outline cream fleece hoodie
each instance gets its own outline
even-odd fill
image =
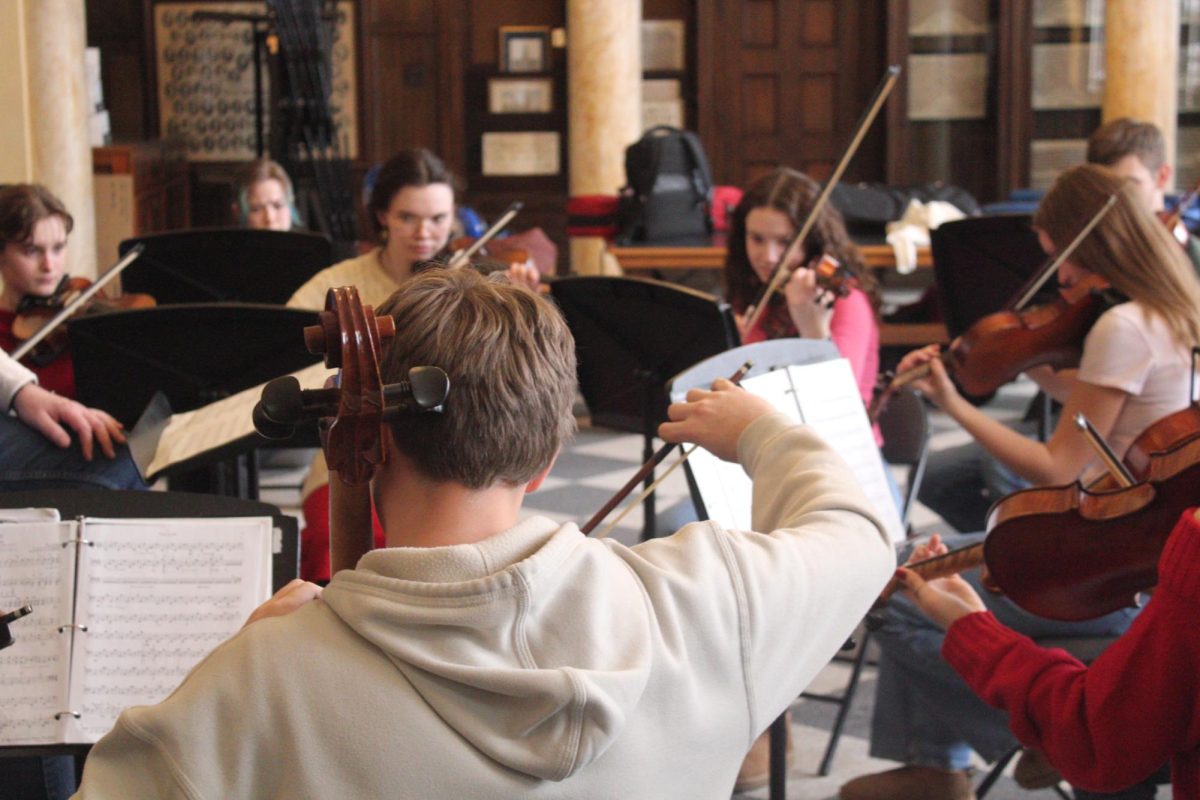
[[[371,552],[352,570],[336,575],[321,600],[288,616],[255,623],[215,651],[159,706],[129,709],[90,755],[79,797],[164,797],[661,798],[727,798],[742,757],[753,739],[788,705],[844,641],[894,569],[893,551],[846,466],[811,431],[775,414],[753,422],[739,441],[739,457],[754,481],[754,525],[768,534],[724,530],[712,523],[691,523],[674,536],[631,547],[581,536],[576,526],[534,517],[481,543],[430,549],[394,548]]]

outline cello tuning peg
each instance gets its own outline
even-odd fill
[[[449,380],[447,375],[441,368],[429,366],[422,366],[409,369],[408,381],[413,400],[420,409],[431,409],[444,404],[449,391]]]
[[[259,402],[254,407],[252,413],[252,420],[257,432],[265,438],[276,440],[285,440],[291,437],[295,429],[294,425],[278,422],[271,418],[264,410],[263,403]]]
[[[303,411],[302,393],[299,382],[296,377],[289,375],[272,380],[265,385],[260,401],[255,410],[256,414],[261,410],[261,414],[266,420],[283,425],[293,426],[301,420]]]

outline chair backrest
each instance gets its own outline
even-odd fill
[[[917,392],[908,387],[903,387],[894,394],[879,415],[878,422],[884,441],[881,451],[885,461],[889,464],[907,466],[908,470],[900,513],[901,523],[907,528],[912,501],[917,495],[925,470],[930,432],[927,409],[923,400]]]
[[[123,255],[140,242],[146,251],[121,274],[124,291],[151,294],[159,305],[229,301],[283,305],[299,287],[317,272],[333,263],[332,242],[325,236],[310,232],[215,228],[176,231],[143,236],[122,241],[118,250]]]
[[[951,338],[961,334],[981,317],[999,310],[1014,296],[1046,259],[1027,215],[999,215],[963,219],[946,223],[931,232],[931,250],[943,319]]]

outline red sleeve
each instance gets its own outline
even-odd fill
[[[1159,573],[1173,570],[1188,575],[1189,590],[1180,592],[1164,577],[1147,608],[1140,614],[1128,631],[1087,668],[1063,650],[1046,649],[1000,624],[990,613],[980,612],[960,619],[949,628],[942,654],[985,702],[1007,711],[1013,732],[1023,744],[1041,749],[1070,783],[1094,792],[1119,791],[1155,772],[1173,754],[1195,748],[1200,740],[1197,706],[1200,696],[1200,637],[1195,625],[1198,604],[1194,576],[1200,575],[1200,531],[1189,511],[1171,538],[1187,545],[1187,554],[1168,544]]]
[[[830,323],[831,338],[841,355],[849,361],[857,385],[866,405],[870,405],[873,390],[879,369],[879,330],[869,298],[860,290],[855,289],[846,297],[836,301]]]

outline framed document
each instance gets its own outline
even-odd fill
[[[534,132],[491,132],[482,134],[482,176],[534,176],[557,175],[560,171],[560,133],[552,131]]]
[[[488,83],[488,111],[495,114],[514,113],[547,113],[553,111],[553,83],[551,78],[489,78]]]
[[[644,71],[681,70],[685,69],[685,26],[683,20],[672,19],[670,20],[642,20],[641,25],[641,46]]]
[[[911,120],[983,119],[986,115],[987,79],[987,56],[983,53],[910,55],[908,59],[909,77],[908,115]]]
[[[544,26],[500,26],[499,31],[499,59],[501,71],[511,73],[527,73],[546,72],[549,67],[550,29]]]

